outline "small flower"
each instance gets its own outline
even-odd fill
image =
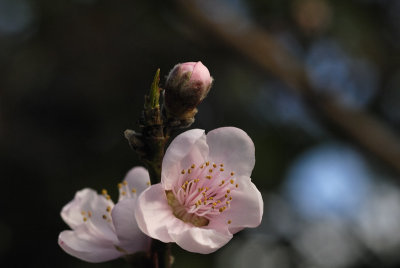
[[[213,79],[210,75],[209,70],[200,62],[188,62],[175,65],[168,75],[165,86],[165,106],[168,116],[183,120],[191,118],[197,113],[197,106],[207,95],[211,87]]]
[[[141,167],[137,167],[130,170],[127,174],[123,182],[118,185],[120,194],[118,203],[115,205],[105,189],[100,195],[94,190],[87,188],[77,192],[73,200],[63,207],[61,214],[64,221],[70,226],[72,230],[66,230],[60,233],[58,240],[60,247],[69,254],[85,261],[92,262],[102,262],[110,260],[139,251],[146,251],[149,247],[150,243],[150,239],[141,232],[138,227],[134,215],[134,209],[137,197],[144,189],[148,187],[150,179],[147,170]]]
[[[254,143],[245,132],[237,128],[226,127],[213,130],[205,136],[204,130],[196,129],[187,131],[180,135],[171,143],[163,159],[161,183],[153,185],[141,194],[136,204],[135,215],[140,229],[151,237],[166,242],[175,242],[184,249],[193,252],[207,254],[215,251],[227,243],[235,233],[246,227],[255,227],[260,224],[263,212],[263,201],[260,193],[251,181],[250,176],[255,163]]]

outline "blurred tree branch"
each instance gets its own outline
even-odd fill
[[[289,87],[300,95],[318,115],[325,119],[322,123],[331,127],[348,137],[374,154],[400,173],[400,141],[396,134],[391,131],[383,122],[369,113],[360,109],[356,110],[340,105],[333,97],[319,94],[314,91],[311,86],[303,65],[269,34],[258,26],[247,22],[245,18],[235,13],[235,20],[226,20],[221,24],[213,20],[197,7],[197,2],[194,0],[175,0],[182,13],[194,22],[230,47],[232,47],[247,57],[267,72],[271,73],[279,78],[289,85]],[[219,9],[223,8],[219,2]],[[245,24],[239,22],[246,21]]]

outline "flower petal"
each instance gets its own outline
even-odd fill
[[[81,227],[74,231],[65,231],[61,232],[58,239],[58,243],[63,250],[69,254],[82,260],[95,263],[102,262],[114,259],[119,257],[124,254],[116,250],[112,243],[108,243],[107,241],[97,239],[89,235],[88,236],[88,231],[85,226],[81,226]]]
[[[212,229],[207,229],[196,227],[192,227],[185,230],[170,233],[172,238],[179,246],[188,251],[198,253],[204,254],[208,254],[213,252],[217,250],[226,244],[232,238],[232,234],[224,234]]]
[[[100,238],[116,242],[117,238],[115,234],[114,228],[111,222],[111,218],[106,210],[112,211],[111,210],[114,205],[113,202],[98,194],[93,189],[86,188],[77,192],[73,200],[63,207],[61,214],[63,219],[72,229],[76,229],[83,225],[87,226],[89,231]]]
[[[223,127],[210,131],[207,135],[207,143],[209,147],[209,160],[218,163],[223,163],[226,168],[238,175],[244,175],[250,177],[250,176],[255,164],[255,147],[250,137],[241,129],[233,127]]]
[[[116,204],[112,211],[112,217],[116,232],[120,242],[118,246],[123,249],[129,253],[133,253],[137,251],[145,251],[149,248],[150,244],[150,238],[143,233],[142,233],[137,224],[134,213],[137,200],[136,198],[129,198],[122,200]]]
[[[159,184],[152,185],[152,186],[144,191],[139,197],[137,201],[135,211],[135,215],[139,228],[146,234],[153,238],[160,240],[165,243],[169,242],[173,242],[168,232],[168,227],[171,222],[173,223],[176,218],[173,214],[171,209],[167,202],[163,187],[160,182]]]
[[[263,212],[263,202],[261,194],[256,187],[251,181],[251,179],[245,176],[241,176],[236,178],[236,183],[238,183],[238,188],[231,193],[232,199],[230,208],[225,211],[211,220],[208,228],[222,229],[226,225],[232,234],[236,233],[246,227],[257,227],[261,223]],[[230,224],[227,224],[229,220]]]
[[[193,164],[198,165],[204,162],[208,154],[208,147],[206,143],[206,137],[203,130],[197,129],[193,129],[183,133],[179,135],[172,141],[167,150],[164,157],[162,165],[162,173],[161,177],[163,186],[165,190],[170,190],[176,181],[177,177],[181,170],[189,168]]]
[[[120,188],[120,192],[119,200],[123,200],[122,199],[135,197],[141,193],[144,190],[149,187],[150,183],[150,179],[148,171],[145,168],[141,167],[134,167],[127,173],[123,181],[127,183],[127,185],[123,185],[121,189]],[[120,194],[123,192],[124,192],[124,194]]]

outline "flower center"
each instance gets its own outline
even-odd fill
[[[208,225],[209,221],[214,217],[229,209],[232,199],[231,193],[239,187],[235,182],[234,172],[226,172],[223,164],[211,164],[208,161],[198,167],[193,164],[186,170],[182,170],[176,184],[172,190],[166,192],[168,203],[172,209],[175,216],[185,222],[188,222],[199,227]],[[228,224],[232,223],[229,219]]]

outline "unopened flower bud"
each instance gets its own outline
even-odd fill
[[[181,120],[192,119],[197,112],[197,106],[207,95],[211,87],[213,79],[210,75],[209,70],[200,62],[188,62],[175,65],[168,75],[165,86],[165,100],[164,104],[168,117],[172,117]]]

